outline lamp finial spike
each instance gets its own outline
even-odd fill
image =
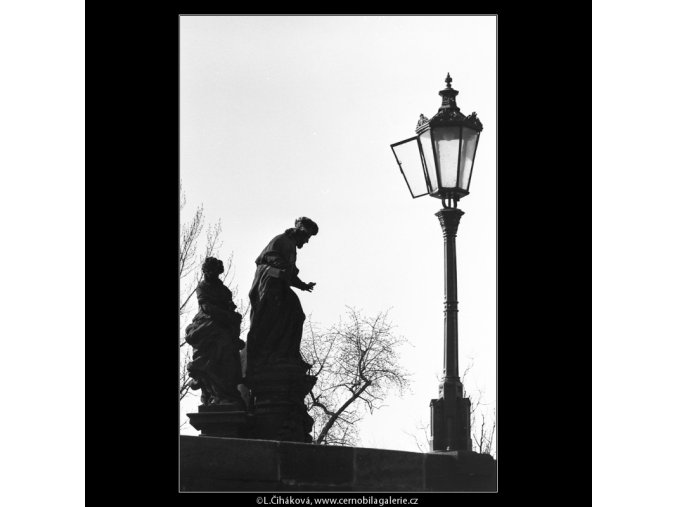
[[[441,107],[439,111],[450,109],[453,111],[458,111],[458,106],[456,105],[455,98],[459,91],[453,89],[451,86],[452,78],[448,72],[445,80],[446,84],[446,88],[440,91],[439,94],[443,98]]]

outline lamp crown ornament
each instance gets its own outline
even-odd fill
[[[445,79],[446,84],[446,88],[438,92],[442,99],[442,103],[437,112],[430,121],[431,126],[442,123],[452,122],[475,129],[479,132],[484,128],[474,112],[468,116],[464,115],[456,103],[456,97],[459,92],[451,87],[452,78],[449,73]],[[417,129],[420,127],[417,124]]]
[[[465,125],[470,127],[480,132],[483,130],[483,126],[481,122],[477,116],[476,112],[472,112],[469,116],[466,117],[465,121]]]
[[[442,98],[442,104],[438,112],[442,112],[444,110],[449,109],[460,112],[458,106],[456,105],[455,98],[459,92],[451,87],[452,80],[449,73],[448,73],[445,80],[446,84],[446,88],[440,91],[439,94]]]
[[[418,134],[422,131],[428,128],[429,119],[424,115],[420,113],[420,116],[416,126],[416,133]]]

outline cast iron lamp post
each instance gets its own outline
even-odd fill
[[[458,200],[468,195],[476,151],[482,125],[474,112],[469,117],[461,113],[455,99],[458,92],[451,87],[451,77],[447,73],[446,88],[438,92],[442,99],[442,104],[437,113],[429,120],[421,113],[416,129],[416,136],[390,145],[413,199],[426,194],[441,199],[443,208],[435,214],[440,219],[444,240],[445,270],[444,333],[444,377],[439,389],[439,399],[431,400],[431,450],[472,450],[470,420],[470,400],[463,397],[463,387],[459,377],[458,358],[458,317],[456,251],[455,239],[460,219],[464,212],[456,207]]]

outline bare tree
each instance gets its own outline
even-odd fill
[[[471,424],[471,438],[473,446],[473,450],[481,454],[489,454],[495,457],[496,453],[495,448],[494,441],[496,426],[496,411],[494,407],[492,411],[488,403],[483,402],[484,394],[482,390],[477,390],[475,394],[468,394],[465,387],[467,376],[473,365],[472,358],[470,363],[466,368],[460,380],[464,386],[463,393],[463,397],[468,397],[470,400]],[[420,421],[416,428],[416,432],[404,432],[413,439],[420,452],[429,452],[430,448],[430,422],[424,424]]]
[[[481,420],[481,425],[478,426],[474,419],[473,422],[476,428],[473,432],[473,438],[476,448],[475,450],[481,454],[489,454],[495,457],[494,440],[496,425],[496,412],[494,407],[492,416],[490,416],[483,412],[480,414]]]
[[[372,412],[382,407],[386,395],[393,391],[400,395],[409,387],[409,375],[399,363],[398,347],[407,341],[394,334],[394,327],[389,320],[387,311],[378,313],[375,317],[364,317],[361,312],[348,306],[346,317],[324,332],[319,332],[309,318],[306,323],[305,334],[301,349],[304,359],[312,365],[309,374],[317,376],[317,381],[307,400],[307,407],[315,422],[313,429],[314,444],[355,445],[359,439],[356,423],[362,419],[367,411]]]
[[[185,345],[183,330],[185,329],[193,303],[195,291],[202,275],[201,270],[201,265],[205,258],[217,254],[221,244],[219,238],[221,231],[220,220],[216,225],[208,224],[206,234],[202,234],[205,228],[205,220],[203,204],[200,205],[190,219],[181,223],[179,259],[179,271],[180,291],[179,310],[180,330],[179,334],[180,348]],[[179,399],[183,400],[190,392],[190,378],[187,370],[187,366],[191,358],[191,350],[187,347],[181,350],[180,363],[179,392]],[[186,193],[181,189],[180,211],[182,215],[186,204]],[[204,249],[198,254],[198,249],[204,242]]]
[[[494,407],[493,412],[486,410],[490,407],[483,400],[484,392],[480,389],[476,390],[474,395],[467,392],[465,387],[466,383],[466,378],[474,363],[471,357],[470,362],[464,371],[461,381],[464,386],[463,391],[463,397],[468,397],[470,400],[471,424],[471,437],[473,445],[473,450],[481,454],[489,454],[495,457],[494,439],[496,427],[496,412]]]
[[[191,309],[191,304],[198,284],[202,277],[201,266],[206,257],[217,255],[222,243],[220,236],[222,230],[220,220],[215,224],[208,224],[205,232],[205,221],[203,204],[200,204],[191,219],[182,223],[181,228],[179,260],[180,298],[179,307],[179,314],[183,320]],[[229,276],[232,264],[232,252],[225,264],[226,269],[225,278]],[[181,192],[180,213],[184,209],[186,202],[185,192]],[[198,255],[198,249],[202,244],[203,248]]]
[[[179,259],[179,274],[180,286],[179,317],[180,327],[179,338],[180,354],[179,399],[183,400],[187,395],[192,395],[190,388],[191,379],[187,370],[187,366],[191,359],[192,352],[190,348],[186,346],[184,330],[196,311],[196,299],[195,295],[197,287],[202,278],[201,266],[206,258],[212,256],[218,256],[222,243],[220,239],[222,229],[220,220],[214,224],[206,223],[203,205],[200,204],[193,215],[181,224]],[[224,263],[225,271],[222,276],[226,285],[231,287],[234,273],[233,266],[233,253],[231,252]],[[243,326],[241,332],[246,334],[248,319],[245,318],[249,310],[249,304],[243,305],[241,299],[238,305],[243,316]],[[180,212],[184,210],[186,203],[185,192],[181,191]],[[239,290],[235,287],[231,289],[235,302]]]
[[[405,434],[412,438],[419,452],[430,452],[430,423],[428,422],[424,423],[420,418],[416,426],[416,431],[414,432],[404,431]]]

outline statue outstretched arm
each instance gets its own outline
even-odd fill
[[[313,282],[307,283],[306,283],[299,279],[297,275],[294,275],[291,280],[290,285],[294,287],[299,288],[300,290],[312,292],[314,287],[317,284]]]

